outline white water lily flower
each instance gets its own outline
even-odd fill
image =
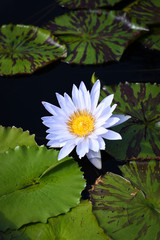
[[[100,93],[100,82],[98,79],[92,87],[91,93],[87,90],[85,85],[82,81],[80,84],[79,89],[74,85],[72,91],[72,100],[68,94],[64,93],[64,96],[57,93],[56,94],[60,107],[60,108],[46,102],[42,102],[44,106],[53,116],[48,116],[42,118],[44,125],[48,127],[47,134],[48,132],[47,138],[49,141],[47,145],[54,148],[62,148],[59,153],[58,160],[60,160],[66,156],[76,147],[76,151],[80,159],[86,154],[91,163],[97,168],[101,169],[102,167],[100,150],[105,150],[105,143],[104,139],[113,140],[118,140],[122,139],[120,134],[108,129],[109,128],[119,124],[129,119],[131,116],[117,115],[112,115],[112,113],[116,107],[115,103],[112,107],[111,105],[114,95],[112,94],[103,99],[99,105],[98,104]]]

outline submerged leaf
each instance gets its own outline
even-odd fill
[[[118,61],[121,57],[125,49],[132,40],[136,37],[143,31],[148,30],[142,25],[138,25],[135,19],[130,20],[123,11],[109,11],[109,12],[100,10],[100,11],[73,11],[60,16],[56,17],[54,21],[50,21],[45,27],[51,31],[55,35],[57,35],[60,40],[65,43],[68,49],[68,54],[67,58],[65,58],[64,62],[83,64],[98,64],[110,61]]]
[[[35,138],[35,135],[29,135],[29,131],[25,131],[25,133],[21,128],[11,127],[6,127],[0,126],[0,152],[3,152],[9,149],[10,148],[15,148],[17,146],[21,146],[23,145],[28,146],[32,146],[37,145],[34,138]]]
[[[99,227],[95,217],[92,213],[92,204],[87,201],[83,201],[76,207],[71,209],[71,211],[66,214],[59,215],[58,217],[50,218],[47,224],[38,223],[26,226],[17,231],[9,231],[2,235],[3,239],[6,240],[16,239],[17,240],[29,240],[27,239],[33,240],[37,239],[42,240],[54,240],[58,239],[73,240],[81,240],[86,239],[91,240],[89,239],[96,240],[109,240],[110,238],[105,234],[104,234],[103,230]]]
[[[124,0],[93,0],[95,1],[91,0],[84,0],[86,1],[82,0],[56,0],[62,7],[66,7],[72,9],[84,8],[87,9],[92,9],[108,6],[113,6],[117,3],[122,1]]]
[[[114,103],[117,103],[117,107],[114,112],[116,114],[123,114],[132,116],[128,121],[120,125],[113,128],[113,130],[120,133],[122,137],[122,140],[116,141],[106,141],[106,150],[117,159],[120,160],[130,159],[134,157],[144,157],[144,158],[148,156],[153,157],[160,156],[160,92],[160,85],[152,84],[148,83],[130,84],[127,83],[123,84],[122,83],[118,85],[108,86],[103,87],[102,93],[102,99],[108,95],[114,93]]]
[[[85,183],[84,179],[82,178],[82,174],[76,162],[67,157],[60,161],[57,160],[58,152],[54,150],[48,150],[44,147],[17,147],[13,150],[11,149],[4,153],[0,153],[0,166],[1,164],[0,173],[0,230],[4,231],[8,228],[16,229],[27,223],[34,222],[41,222],[45,223],[49,217],[58,215],[67,212],[71,207],[75,207],[80,201],[81,193],[84,187]],[[45,171],[50,167],[50,171]]]
[[[12,75],[20,73],[33,73],[37,69],[53,61],[66,56],[66,49],[64,45],[60,44],[56,37],[55,37],[48,31],[37,27],[24,25],[16,25],[11,24],[7,25],[3,25],[0,29],[0,75]]]
[[[156,240],[160,238],[160,201],[159,197],[160,187],[160,162],[150,161],[145,163],[139,162],[133,161],[135,162],[130,162],[128,166],[126,165],[121,168],[124,178],[118,175],[112,173],[108,173],[103,177],[99,180],[99,184],[94,186],[94,190],[91,191],[91,199],[93,206],[93,212],[97,218],[100,225],[108,235],[114,239],[119,240],[125,239],[128,235],[130,240],[147,240],[149,239]]]
[[[137,19],[146,24],[151,24],[160,23],[160,1],[158,0],[135,0],[131,5],[127,6],[124,10],[125,11],[131,15],[131,16],[135,16]]]

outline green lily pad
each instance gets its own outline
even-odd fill
[[[148,29],[141,25],[137,24],[135,19],[129,20],[125,13],[121,11],[108,11],[110,12],[99,10],[101,11],[72,11],[63,15],[57,17],[52,21],[48,22],[44,27],[48,29],[55,35],[57,35],[60,40],[65,43],[68,49],[68,56],[63,60],[68,63],[89,64],[100,64],[105,62],[114,61],[118,61],[121,57],[125,49],[131,41],[137,37],[143,31],[147,31]]]
[[[140,42],[147,48],[155,50],[159,50],[160,52],[160,25],[153,27],[151,27],[151,29],[150,34],[147,34],[139,39]]]
[[[10,148],[15,148],[17,146],[21,146],[23,145],[28,146],[32,146],[37,145],[35,141],[35,135],[30,135],[28,130],[24,132],[21,128],[11,127],[6,127],[0,126],[0,152],[3,152],[9,149]]]
[[[58,239],[63,240],[61,239],[70,240],[80,240],[85,239],[92,240],[90,239],[97,240],[109,240],[110,238],[105,234],[104,234],[103,230],[99,227],[95,217],[92,212],[92,204],[86,200],[80,203],[77,207],[71,209],[71,211],[66,214],[58,215],[60,216],[48,219],[48,223],[46,224],[39,223],[26,226],[17,231],[9,231],[2,235],[3,239],[6,240],[12,239],[19,240],[29,240],[27,239],[34,240],[36,239],[41,240],[54,240]]]
[[[127,179],[115,174],[111,173],[107,174],[99,180],[99,184],[95,186],[93,191],[91,191],[91,199],[93,206],[93,211],[100,225],[108,235],[117,240],[121,240],[125,239],[128,235],[130,240],[150,240],[148,239],[157,240],[160,238],[160,200],[159,196],[160,188],[160,162],[154,161],[155,160],[144,163],[135,161],[131,162],[128,166],[123,166],[121,169],[124,177],[127,177]]]
[[[33,73],[37,69],[51,62],[63,57],[66,57],[66,48],[64,45],[60,44],[59,40],[48,31],[37,27],[24,25],[16,25],[11,24],[7,25],[3,25],[0,29],[0,75],[12,75],[20,73]]]
[[[124,123],[117,126],[113,127],[113,130],[120,133],[122,137],[122,140],[112,141],[106,140],[106,150],[113,156],[117,159],[120,160],[130,159],[134,157],[137,158],[141,157],[146,158],[147,156],[154,157],[160,157],[160,85],[153,84],[147,83],[132,84],[126,83],[124,84],[120,83],[119,85],[107,86],[103,87],[101,99],[102,99],[109,94],[114,93],[114,103],[117,103],[117,107],[113,114],[121,114],[130,115],[131,119]]]
[[[80,8],[87,9],[92,9],[108,6],[113,6],[117,3],[121,2],[123,0],[94,0],[96,1],[90,0],[84,0],[86,1],[78,0],[56,0],[62,7],[66,7],[72,9],[76,9]]]
[[[135,16],[137,19],[146,24],[151,24],[160,23],[160,1],[158,0],[137,0],[135,1],[124,9],[124,11],[125,11],[131,15],[131,16]]]
[[[74,207],[80,202],[81,192],[84,189],[85,183],[84,179],[82,178],[82,174],[76,162],[72,158],[67,157],[60,161],[57,160],[58,152],[52,149],[48,150],[44,147],[28,147],[24,146],[22,147],[16,147],[15,149],[11,149],[6,152],[0,154],[0,166],[1,164],[0,173],[0,230],[5,231],[7,228],[16,229],[27,223],[34,222],[41,222],[45,223],[49,217],[58,215],[67,212],[72,207]]]

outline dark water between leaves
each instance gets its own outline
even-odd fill
[[[121,82],[141,82],[160,83],[160,52],[148,50],[143,47],[138,43],[134,43],[127,49],[119,62],[113,62],[108,64],[87,66],[73,65],[60,62],[56,62],[45,67],[37,71],[31,75],[25,75],[10,77],[0,77],[1,86],[0,89],[0,125],[7,126],[13,126],[20,127],[24,130],[29,130],[31,134],[35,134],[37,143],[40,144],[44,144],[48,143],[45,139],[46,133],[46,128],[43,124],[42,126],[41,117],[49,115],[40,102],[46,101],[56,105],[58,104],[55,96],[55,92],[63,94],[64,92],[71,93],[73,83],[78,86],[83,80],[89,90],[91,87],[91,77],[94,71],[96,75],[100,80],[102,84],[109,85]],[[39,26],[43,25],[45,22],[57,15],[62,14],[65,10],[58,7],[56,5],[53,1],[38,1],[30,2],[10,1],[12,0],[3,2],[0,11],[0,24],[17,23],[31,24]],[[85,157],[79,161],[74,151],[72,155],[77,160],[82,167],[85,177],[88,181],[89,186],[94,183],[95,180],[99,175],[108,171],[119,173],[118,163],[104,152],[102,153],[103,167],[102,171],[95,169]],[[86,193],[83,194],[87,197]]]

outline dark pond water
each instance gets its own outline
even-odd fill
[[[41,116],[49,115],[42,105],[40,101],[47,101],[56,105],[58,104],[55,95],[55,91],[62,94],[66,92],[70,94],[74,82],[77,86],[83,80],[89,89],[91,88],[90,80],[94,71],[97,77],[103,82],[108,85],[126,81],[131,82],[144,82],[159,83],[160,79],[160,52],[156,51],[151,51],[143,48],[140,44],[134,43],[125,52],[120,62],[116,63],[114,62],[97,66],[86,66],[70,65],[65,63],[57,62],[49,65],[39,70],[32,75],[24,75],[12,77],[0,77],[0,125],[7,126],[14,126],[23,128],[23,130],[29,130],[31,134],[35,133],[38,144],[46,144],[45,135],[46,127],[42,125]],[[31,24],[39,26],[43,25],[45,22],[57,15],[62,14],[65,10],[57,6],[53,0],[39,1],[15,1],[8,0],[1,2],[0,13],[0,24],[17,23]],[[119,173],[116,161],[110,157],[104,152],[102,153],[103,165],[103,170],[99,171],[92,166],[86,158],[79,160],[74,152],[72,154],[82,167],[85,177],[88,181],[88,187],[92,184],[99,175],[108,171]],[[87,192],[84,192],[84,196],[87,197]]]

